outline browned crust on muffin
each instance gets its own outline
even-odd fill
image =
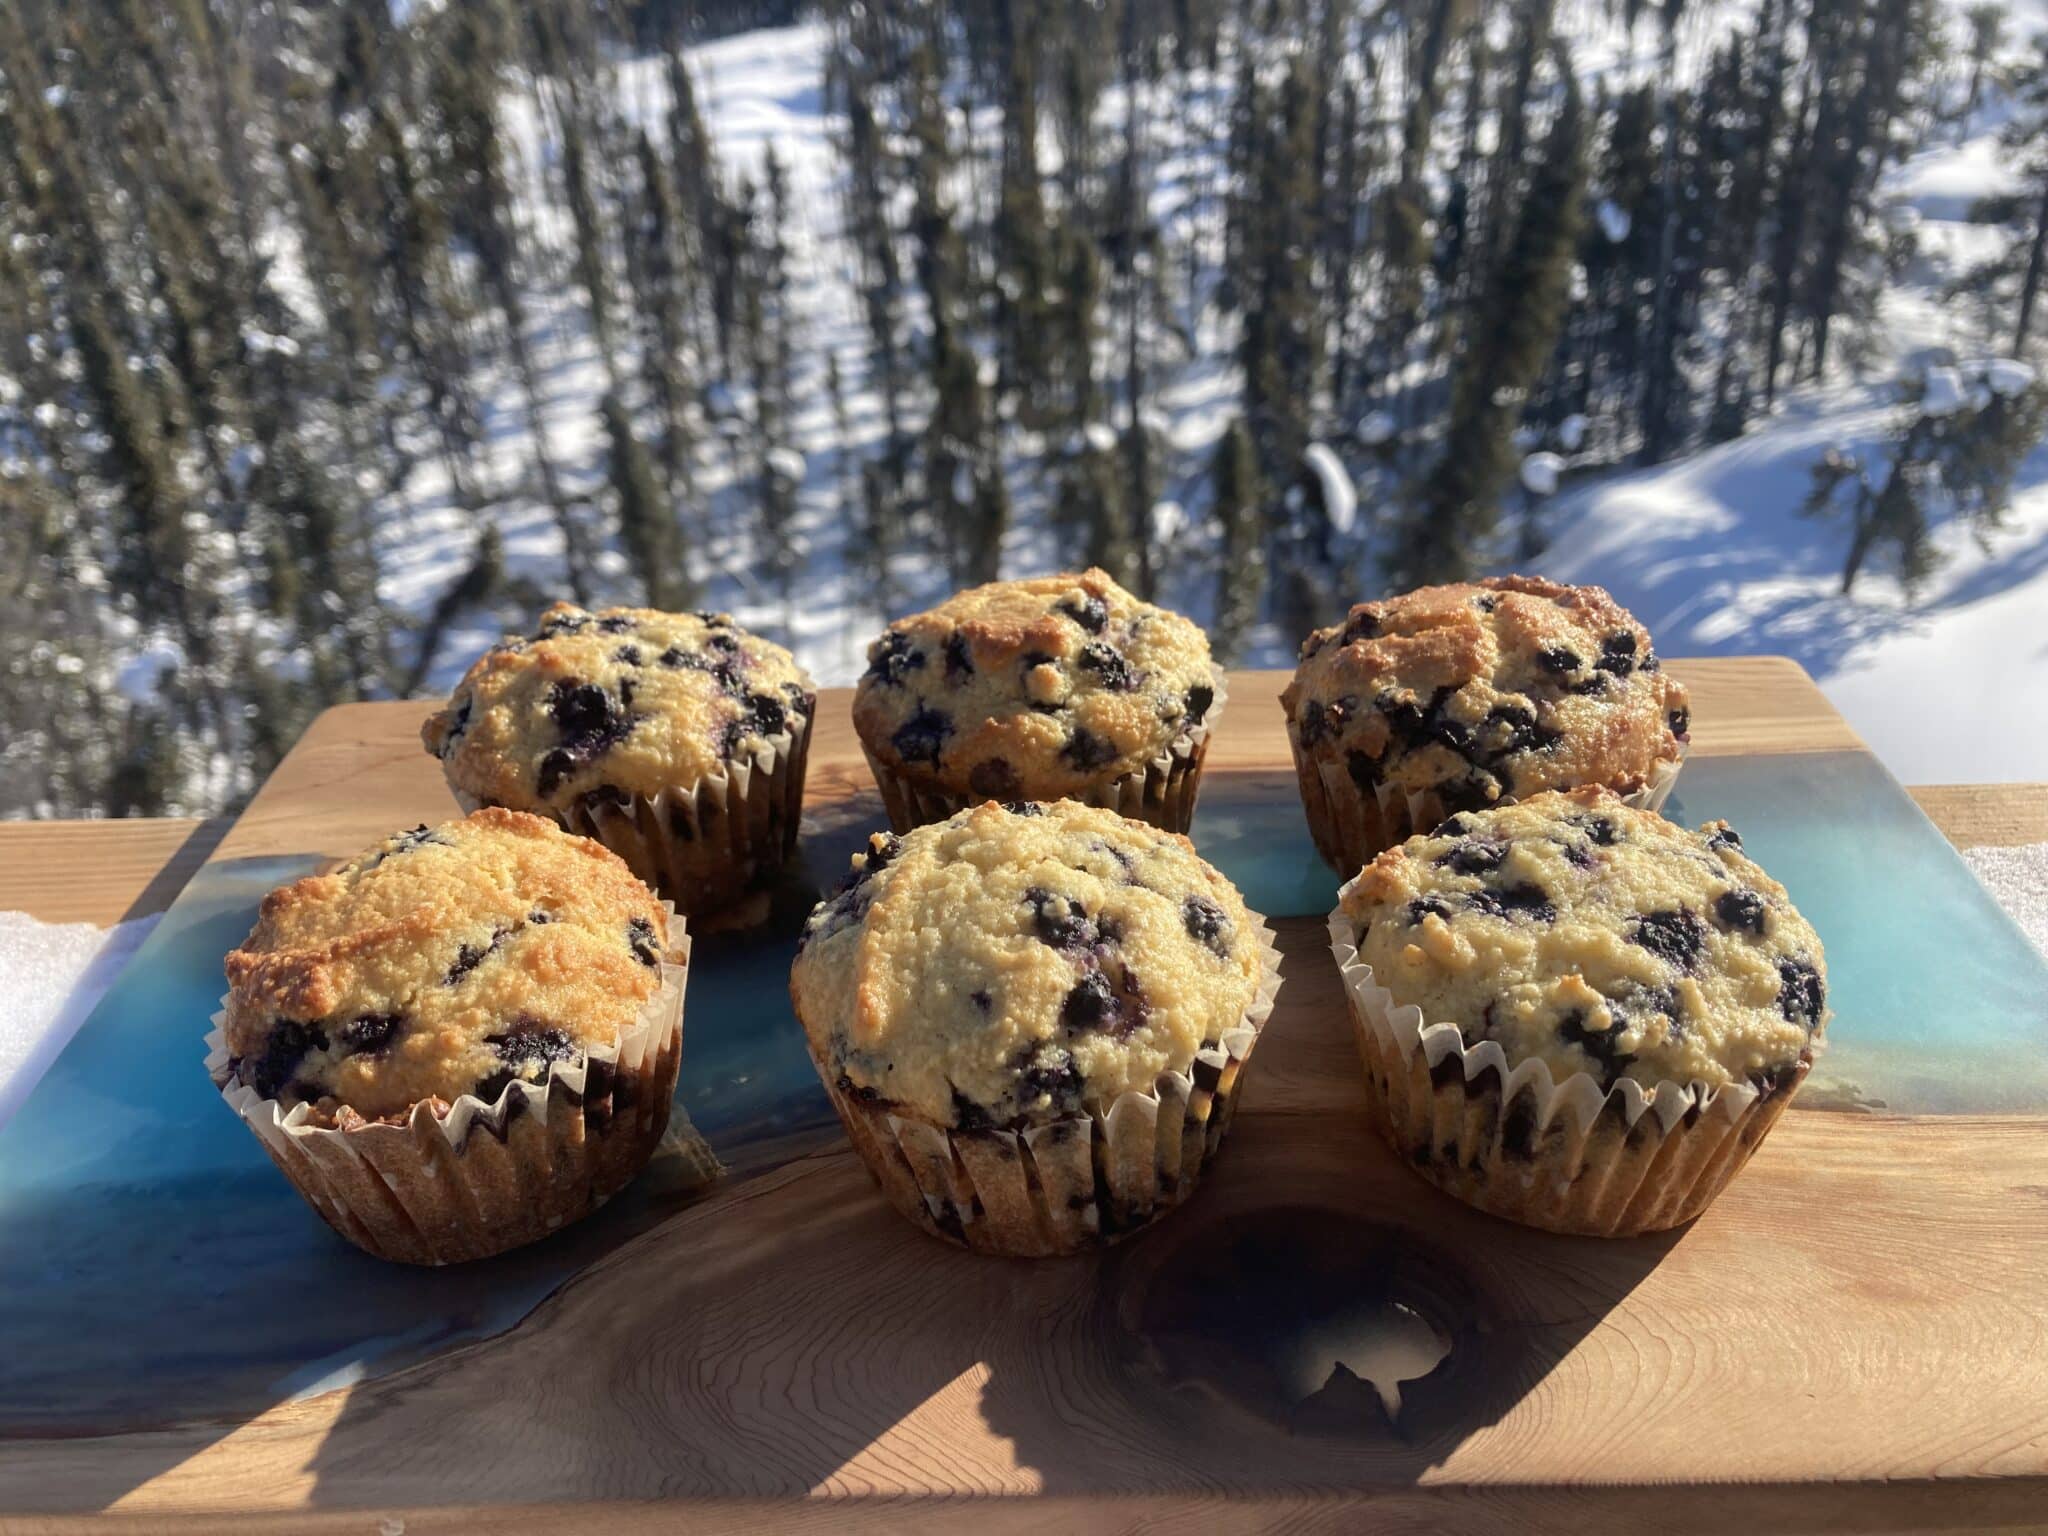
[[[1298,754],[1342,764],[1363,794],[1381,783],[1411,794],[1448,788],[1446,804],[1476,808],[1548,789],[1595,783],[1625,793],[1642,787],[1659,767],[1680,757],[1690,718],[1685,688],[1660,669],[1647,631],[1602,588],[1568,586],[1540,578],[1508,576],[1430,587],[1352,607],[1344,623],[1312,633],[1281,701]]]
[[[413,1103],[455,1099],[504,1066],[532,1079],[550,1062],[616,1039],[658,992],[670,937],[667,912],[615,854],[540,817],[491,807],[461,820],[387,840],[333,871],[301,879],[266,895],[254,930],[224,961],[230,989],[222,1032],[232,1060],[263,1062],[284,1029],[309,1042],[294,1064],[266,1063],[281,1080],[258,1087],[267,1096],[317,1102],[330,1117],[347,1107],[368,1121],[404,1113]],[[491,1038],[546,1030],[552,1054],[537,1061],[507,1055]]]
[[[870,668],[857,687],[853,721],[872,759],[912,781],[951,793],[1001,799],[1076,796],[1158,761],[1195,729],[1215,692],[1207,639],[1191,620],[1135,598],[1099,568],[1080,572],[993,583],[963,591],[932,610],[897,620],[869,649]]]

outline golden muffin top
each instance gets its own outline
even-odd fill
[[[1685,687],[1662,671],[1646,631],[1602,589],[1510,576],[1418,590],[1352,608],[1344,624],[1317,631],[1303,645],[1298,670],[1282,697],[1291,738],[1309,757],[1341,763],[1361,790],[1435,791],[1448,809],[1478,809],[1552,789],[1597,784],[1625,794],[1642,787],[1660,764],[1678,758],[1691,721]]]
[[[1341,908],[1360,929],[1359,954],[1397,1005],[1416,1005],[1426,1024],[1454,1023],[1469,1045],[1495,1039],[1512,1067],[1534,1056],[1548,1062],[1556,1079],[1585,1070],[1609,1087],[1618,1080],[1774,1084],[1810,1049],[1825,1025],[1826,971],[1821,942],[1779,884],[1749,859],[1726,822],[1710,822],[1695,833],[1589,786],[1478,813],[1463,813],[1377,857],[1345,892]]]
[[[868,649],[869,665],[857,688],[853,720],[868,751],[889,768],[953,793],[996,799],[1061,799],[1141,769],[1203,723],[1216,697],[1207,638],[1189,619],[1133,597],[1099,569],[985,585],[963,591],[930,611],[898,620]]]
[[[650,798],[667,788],[687,789],[741,761],[787,747],[790,735],[814,710],[815,686],[786,650],[747,632],[722,613],[671,614],[648,609],[612,608],[594,612],[560,602],[548,609],[531,639],[508,638],[481,657],[457,684],[446,707],[427,719],[421,736],[428,751],[441,759],[450,784],[484,803],[558,813],[592,792],[620,792]]]
[[[554,1063],[579,1059],[591,1045],[614,1045],[660,990],[664,962],[672,963],[667,912],[617,855],[540,817],[491,807],[466,818],[395,835],[336,869],[271,891],[247,940],[225,958],[229,990],[224,1027],[232,1077],[267,1098],[310,1103],[327,1119],[344,1107],[369,1120],[406,1114],[416,1103],[471,1093],[492,1103],[515,1078],[538,1085]]]
[[[1094,807],[1064,801],[1051,804],[987,802],[901,836],[877,835],[846,886],[812,913],[792,973],[792,995],[815,1053],[847,1093],[944,1127],[1030,1126],[1108,1107],[1125,1091],[1149,1092],[1163,1072],[1188,1073],[1197,1053],[1243,1023],[1264,975],[1262,931],[1229,881],[1197,856],[1187,839]]]

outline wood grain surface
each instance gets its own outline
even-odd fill
[[[89,922],[103,926],[163,910],[212,853],[233,823],[229,820],[139,819],[0,823],[0,911],[24,911],[48,923]]]
[[[1557,1237],[1496,1222],[1436,1195],[1373,1140],[1320,923],[1282,922],[1287,980],[1225,1153],[1194,1202],[1140,1240],[1082,1261],[991,1262],[929,1242],[887,1211],[850,1152],[831,1149],[715,1194],[586,1271],[511,1332],[391,1377],[230,1421],[101,1439],[0,1443],[0,1528],[67,1531],[94,1522],[174,1529],[393,1530],[908,1529],[972,1524],[990,1531],[1336,1529],[2026,1529],[2048,1517],[2048,1129],[2032,1120],[1888,1118],[1794,1111],[1714,1209],[1684,1232],[1620,1243]],[[438,814],[447,794],[413,734],[425,705],[390,703],[323,716],[217,854],[351,850],[394,824]],[[1790,662],[1671,663],[1696,691],[1699,752],[1829,750],[1856,742]],[[1342,1363],[1393,1308],[1421,1317],[1450,1349],[1437,1371],[1403,1385],[1396,1415]],[[1224,772],[1284,765],[1273,674],[1241,674],[1211,763]],[[817,799],[867,788],[839,695],[828,693],[814,756]],[[2030,825],[2042,795],[2018,794],[2007,822],[1978,791],[1953,797],[1978,830]]]
[[[1927,815],[1957,847],[2010,846],[2048,842],[2048,782],[2013,784],[1970,784],[1914,787],[1908,790]]]

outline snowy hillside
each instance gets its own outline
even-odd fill
[[[2013,709],[2013,700],[2048,696],[2048,452],[2037,453],[2021,474],[2010,527],[1987,550],[1953,526],[1938,532],[1944,566],[1913,604],[1887,576],[1867,576],[1850,599],[1837,592],[1846,531],[1798,517],[1810,467],[1831,446],[1869,453],[1899,409],[1892,374],[1942,347],[1973,357],[1989,350],[1941,289],[1986,252],[1996,233],[1967,220],[1976,200],[2016,185],[1988,110],[1963,140],[1919,154],[1887,178],[1887,199],[1917,212],[1918,265],[1885,299],[1890,347],[1866,366],[1874,381],[1794,395],[1775,419],[1740,440],[1644,472],[1619,474],[1569,488],[1549,510],[1554,540],[1533,568],[1555,578],[1606,585],[1650,627],[1666,655],[1788,654],[1801,662],[1894,772],[1909,783],[2048,778],[2048,711]],[[836,346],[847,377],[860,377],[862,343],[837,211],[838,165],[819,87],[829,32],[817,24],[745,34],[694,50],[703,109],[728,166],[755,170],[770,143],[790,168],[803,218],[796,245],[810,374]],[[799,425],[810,459],[800,521],[806,553],[804,602],[791,614],[733,569],[712,595],[748,622],[786,634],[821,681],[846,684],[859,672],[864,641],[883,618],[846,579],[846,529],[835,524],[828,425],[815,388],[798,392],[815,406]],[[1236,384],[1227,368],[1191,365],[1160,392],[1168,439],[1185,463],[1199,464],[1230,414]],[[441,540],[425,518],[395,540],[387,596],[414,612],[430,604],[459,558],[465,531],[451,514]],[[602,383],[598,359],[581,331],[563,338],[554,395],[563,419],[584,422]],[[450,633],[430,682],[445,686],[489,635],[476,627]],[[667,105],[658,71],[627,70],[627,111],[651,119]],[[1256,631],[1245,665],[1289,666],[1295,641],[1266,625]],[[538,511],[512,542],[543,568],[557,557],[552,527]],[[1047,559],[1040,530],[1022,528],[1006,544],[1005,570],[1024,570]],[[1170,550],[1164,591],[1200,618],[1209,595],[1199,584],[1177,583]],[[910,589],[935,598],[945,583],[913,568],[902,573]],[[873,395],[855,392],[854,420],[878,430]],[[739,559],[746,542],[736,528],[726,558]]]
[[[1893,579],[1865,577],[1851,599],[1838,593],[1847,530],[1798,517],[1809,469],[1831,447],[1867,458],[1902,408],[1889,378],[1885,382],[1813,392],[1789,402],[1779,418],[1736,442],[1646,472],[1616,476],[1569,492],[1554,509],[1558,534],[1535,568],[1556,579],[1603,584],[1639,616],[1667,655],[1785,654],[1798,659],[1894,774],[1909,783],[2014,781],[2048,777],[2048,713],[2023,701],[2048,699],[2048,449],[2037,449],[2020,472],[2008,529],[1983,544],[1953,524],[1936,532],[1943,565],[1911,604]],[[1932,348],[1978,357],[1990,350],[1941,291],[1943,284],[1985,254],[1996,233],[1967,221],[1974,202],[2017,185],[2010,159],[1990,122],[1963,143],[1917,155],[1887,180],[1890,198],[1918,212],[1919,268],[1886,298],[1890,355],[1873,363],[1874,374],[1912,367]]]
[[[2032,485],[2015,498],[2012,530],[1997,537],[1994,557],[1951,527],[1938,539],[1950,560],[1912,606],[1892,581],[1866,577],[1851,600],[1838,595],[1843,530],[1823,542],[1796,513],[1812,462],[1833,445],[1868,452],[1896,407],[1871,403],[1882,390],[1859,390],[1798,402],[1768,427],[1742,440],[1651,472],[1619,477],[1570,495],[1557,540],[1535,564],[1544,576],[1605,585],[1649,627],[1667,656],[1785,653],[1801,662],[1895,775],[1913,783],[2025,780],[2048,774],[2048,713],[2020,703],[2048,696],[2048,452],[2037,452],[2024,477]]]

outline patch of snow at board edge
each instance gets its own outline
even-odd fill
[[[1334,451],[1321,442],[1313,442],[1302,451],[1304,464],[1317,480],[1325,517],[1330,527],[1339,534],[1350,534],[1356,522],[1357,500],[1356,491],[1349,473]]]
[[[0,1012],[0,1126],[9,1120],[62,1052],[123,967],[156,926],[160,916],[152,915],[104,929],[89,923],[46,924],[23,912],[0,911],[0,984],[4,984],[10,1005]]]
[[[1963,858],[1977,878],[2041,954],[2048,958],[2048,843],[2013,846],[1989,846],[1963,850]]]

